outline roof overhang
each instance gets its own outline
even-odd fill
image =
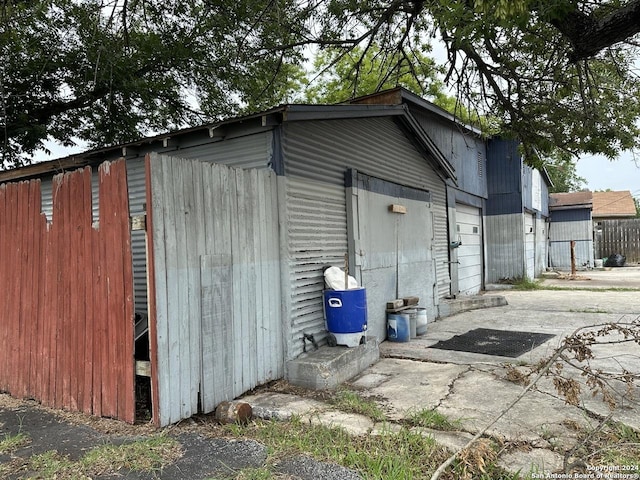
[[[457,180],[453,167],[409,111],[407,105],[350,104],[328,105],[313,105],[292,104],[281,106],[255,114],[233,118],[219,122],[143,138],[139,140],[119,145],[91,150],[78,154],[0,172],[0,182],[15,181],[59,173],[72,169],[100,163],[107,157],[126,157],[142,146],[158,142],[165,146],[173,139],[188,134],[201,133],[211,138],[224,136],[224,127],[249,122],[257,122],[264,127],[275,126],[288,122],[351,119],[379,117],[392,117],[398,121],[413,142],[433,165],[440,176],[445,179]]]

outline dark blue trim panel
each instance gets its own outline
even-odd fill
[[[345,173],[345,185],[347,188],[356,186],[355,187],[371,192],[398,198],[405,198],[410,200],[414,200],[426,202],[431,202],[431,193],[428,191],[421,190],[387,181],[379,178],[370,176],[360,173],[353,169],[348,169]]]

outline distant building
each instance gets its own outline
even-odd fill
[[[594,223],[604,220],[630,218],[635,218],[636,212],[635,203],[630,191],[627,190],[623,191],[593,192],[593,203],[592,218]]]
[[[592,211],[594,200],[592,192],[587,191],[568,193],[555,193],[550,195],[549,206],[551,221],[549,231],[549,265],[553,268],[565,270],[571,268],[571,241],[575,241],[575,259],[577,268],[594,266],[594,254],[592,232]]]

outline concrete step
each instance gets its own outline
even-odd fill
[[[286,363],[285,368],[287,381],[294,385],[312,389],[334,389],[342,383],[357,375],[370,366],[378,361],[380,357],[378,342],[375,336],[367,336],[366,343],[351,348],[342,346],[329,347],[324,345],[317,350],[303,354],[299,357]]]

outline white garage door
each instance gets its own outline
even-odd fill
[[[525,213],[524,219],[525,253],[525,276],[530,279],[535,279],[535,251],[536,243],[535,214]]]
[[[458,238],[461,242],[461,246],[457,248],[458,264],[458,281],[459,295],[474,295],[480,292],[482,285],[482,244],[481,211],[477,208],[461,204],[456,204],[456,216],[457,232]]]

